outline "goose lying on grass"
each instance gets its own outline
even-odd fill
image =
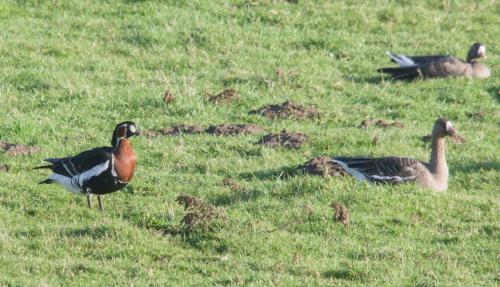
[[[351,175],[359,180],[364,181],[392,183],[414,182],[424,187],[429,188],[435,191],[446,191],[448,186],[448,168],[445,156],[446,137],[455,135],[456,131],[451,122],[444,118],[438,118],[435,123],[432,132],[432,149],[430,163],[424,163],[412,158],[396,157],[372,158],[359,158],[337,157],[333,158],[333,161],[338,164]]]
[[[423,78],[461,77],[474,78],[489,78],[491,73],[488,68],[480,63],[478,59],[486,58],[486,50],[485,46],[479,43],[474,43],[468,51],[467,58],[465,62],[452,56],[446,55],[416,56],[397,55],[388,51],[387,54],[393,62],[399,63],[399,67],[393,67],[381,68],[376,71],[389,74],[394,78],[410,80],[418,77]]]

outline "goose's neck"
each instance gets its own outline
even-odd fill
[[[116,147],[115,145],[113,149],[113,153],[114,155],[119,157],[125,155],[127,155],[134,152],[131,145],[128,139],[126,138],[120,138],[122,139],[118,139],[117,142]]]
[[[444,176],[447,180],[448,174],[448,168],[446,160],[445,155],[446,144],[445,137],[436,135],[436,133],[433,133],[432,138],[432,149],[430,161],[430,170],[434,175],[439,176]]]

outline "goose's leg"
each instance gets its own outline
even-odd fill
[[[100,195],[97,195],[98,202],[99,206],[99,210],[102,211],[102,204]]]
[[[86,196],[88,207],[90,210],[91,208],[90,195],[86,195]]]

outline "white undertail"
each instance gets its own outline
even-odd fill
[[[367,177],[362,173],[355,169],[351,168],[349,168],[347,164],[341,161],[334,159],[332,159],[334,162],[342,166],[342,168],[352,176],[354,176],[357,180],[362,181],[368,180],[367,179]]]

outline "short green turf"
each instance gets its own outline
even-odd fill
[[[10,165],[9,172],[0,172],[0,286],[182,285],[311,286],[498,286],[500,282],[499,157],[500,45],[500,2],[455,0],[305,1],[294,3],[267,0],[199,1],[92,1],[10,0],[0,2],[0,141],[39,146],[41,152],[19,157],[0,152],[0,163]],[[87,208],[85,198],[76,196],[55,185],[37,185],[49,174],[43,170],[31,170],[45,158],[71,155],[93,147],[107,145],[116,122],[134,120],[141,130],[158,129],[178,124],[254,123],[273,133],[284,129],[309,134],[308,142],[298,150],[277,149],[256,145],[260,135],[218,137],[207,134],[131,139],[139,159],[136,174],[128,188],[104,197],[104,212]],[[436,118],[447,116],[467,142],[448,145],[449,191],[440,194],[412,185],[391,186],[360,183],[350,178],[325,178],[304,175],[284,176],[287,172],[315,156],[383,156],[396,155],[428,160],[430,149],[419,138],[429,133]],[[394,82],[375,73],[378,67],[390,64],[384,51],[414,54],[439,53],[465,57],[468,47],[477,40],[486,44],[489,58],[483,62],[494,71],[489,80],[445,79],[410,82]],[[181,194],[194,195],[226,210],[228,223],[212,231],[170,236],[166,230],[179,224],[183,211],[174,199]],[[266,104],[280,103],[287,100],[318,107],[321,118],[302,120],[289,119],[272,121],[247,112]],[[342,202],[350,212],[350,229],[332,221],[331,201]],[[240,99],[220,106],[206,101],[207,96],[229,88],[236,89]],[[364,118],[402,121],[406,128],[357,128]],[[230,178],[243,188],[238,191],[222,185],[223,178]],[[168,89],[177,99],[167,106],[161,99]],[[469,118],[470,112],[486,112],[483,118]]]

